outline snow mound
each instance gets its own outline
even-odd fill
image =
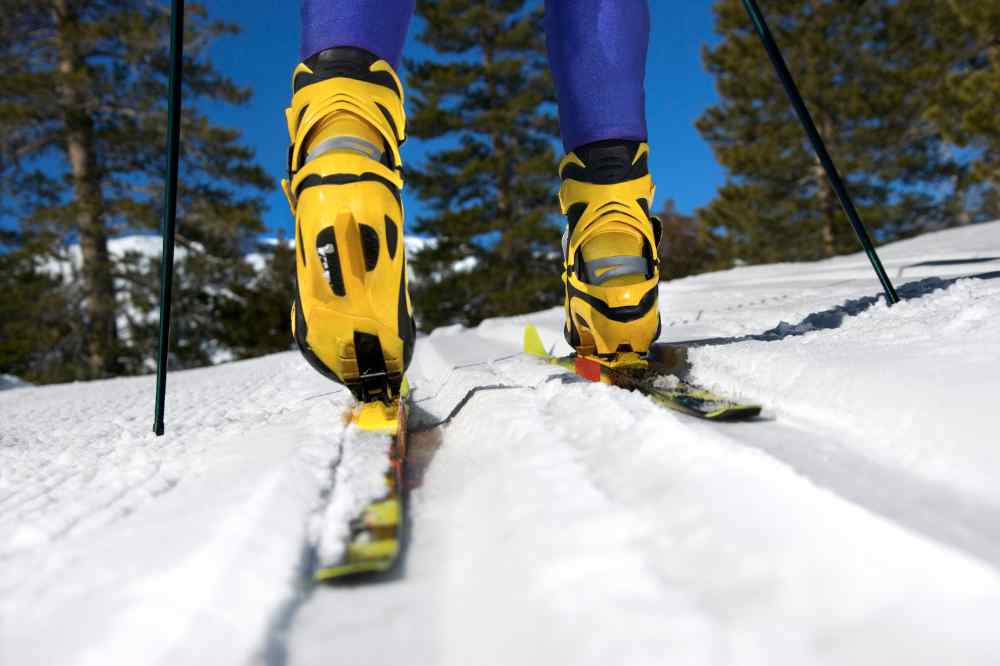
[[[12,389],[28,387],[33,385],[14,375],[8,374],[0,374],[0,391]]]

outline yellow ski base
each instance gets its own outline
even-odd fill
[[[404,380],[401,398],[390,403],[374,402],[361,404],[352,411],[350,421],[363,431],[384,434],[393,438],[390,454],[390,469],[386,475],[386,496],[369,504],[352,523],[352,536],[342,561],[334,565],[319,567],[312,576],[316,582],[330,581],[358,574],[384,572],[392,568],[397,561],[401,548],[401,535],[404,523],[403,488],[403,473],[406,451],[405,425],[406,419],[405,398],[408,394],[408,386]]]

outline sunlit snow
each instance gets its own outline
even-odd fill
[[[880,249],[904,302],[888,308],[863,254],[810,263],[744,267],[672,282],[661,287],[662,340],[689,346],[693,378],[713,389],[764,405],[764,418],[752,423],[714,424],[671,413],[620,389],[576,380],[519,352],[524,323],[538,324],[545,344],[564,354],[561,309],[440,330],[419,340],[411,376],[415,431],[445,418],[474,391],[448,424],[411,436],[410,527],[400,569],[368,584],[313,587],[307,574],[314,561],[339,555],[350,515],[379,491],[386,443],[344,425],[351,398],[290,353],[170,375],[165,438],[151,435],[154,378],[145,377],[0,391],[0,664],[584,664],[929,664],[995,664],[1000,650],[1000,431],[993,420],[1000,377],[1000,222],[935,233]]]

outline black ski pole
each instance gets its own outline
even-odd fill
[[[828,152],[780,51],[755,0],[741,0],[749,15],[790,101],[837,196],[884,290],[888,304],[892,305],[899,301],[897,293],[884,269],[876,250],[831,157]]]
[[[168,356],[174,249],[181,106],[181,86],[182,78],[184,5],[182,0],[172,0],[171,15],[169,90],[167,129],[167,161],[165,190],[161,229],[162,238],[160,316],[154,425],[153,430],[158,437],[164,434],[164,407]]]

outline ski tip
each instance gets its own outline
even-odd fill
[[[720,409],[702,414],[703,418],[716,421],[746,421],[755,419],[759,417],[762,409],[760,405],[740,404],[733,404]]]
[[[540,335],[536,327],[531,324],[527,324],[524,330],[523,342],[524,346],[523,352],[536,356],[545,358],[549,357],[541,340]]]
[[[360,574],[371,574],[387,572],[395,566],[400,548],[398,540],[394,539],[383,539],[359,546],[356,552],[349,552],[345,562],[337,565],[323,566],[314,571],[312,580],[317,583],[326,582],[332,582],[354,577]]]

